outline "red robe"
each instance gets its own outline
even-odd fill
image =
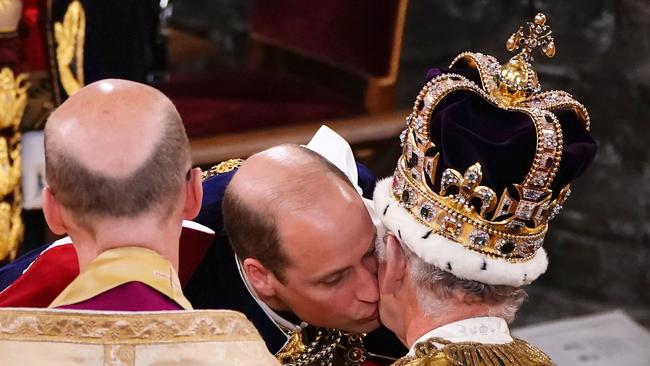
[[[78,260],[74,246],[69,237],[57,241],[44,250],[14,282],[0,293],[0,307],[47,307],[79,274]],[[180,241],[180,260],[179,277],[183,286],[187,283],[209,247],[214,233],[209,229],[192,221],[184,221]],[[97,297],[102,297],[98,303],[91,299],[81,304],[88,302],[87,306],[106,306],[99,303],[107,304],[114,303],[117,294],[124,299],[124,310],[141,310],[137,308],[156,305],[156,307],[178,306],[174,302],[156,291],[140,283],[136,285],[129,283],[115,288]],[[134,292],[141,293],[145,301],[140,304],[136,297],[127,297]],[[158,310],[172,310],[166,308]],[[121,310],[114,308],[110,310]]]

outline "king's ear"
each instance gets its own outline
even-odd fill
[[[405,278],[407,265],[405,255],[401,245],[395,236],[391,234],[386,236],[386,243],[384,263],[382,263],[384,273],[380,282],[381,290],[381,294],[395,294],[400,291]]]
[[[60,204],[56,199],[50,187],[45,186],[42,191],[42,200],[43,210],[44,216],[48,226],[53,233],[59,235],[63,235],[67,233],[67,229],[62,217],[61,210],[63,209]]]

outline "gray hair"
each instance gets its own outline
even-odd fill
[[[400,240],[401,246],[408,261],[409,275],[415,286],[418,303],[425,313],[429,315],[449,310],[453,303],[449,300],[454,292],[459,291],[463,296],[463,301],[467,304],[483,304],[488,306],[488,316],[494,316],[503,318],[509,323],[513,321],[519,308],[527,297],[525,290],[521,288],[503,285],[491,285],[476,281],[458,278],[452,274],[426,262],[414,253]],[[385,256],[386,238],[376,241],[376,256],[381,263],[385,262]]]

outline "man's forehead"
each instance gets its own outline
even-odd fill
[[[322,216],[332,215],[344,208],[359,210],[363,205],[361,198],[354,188],[350,185],[346,178],[333,173],[323,166],[317,167],[308,165],[303,168],[284,163],[276,164],[266,159],[258,159],[241,166],[239,171],[235,174],[231,183],[231,188],[240,198],[248,203],[274,217],[275,221],[281,222],[297,216],[311,215],[315,220],[326,220]]]
[[[302,215],[293,213],[278,223],[278,233],[282,249],[288,257],[290,263],[300,269],[310,272],[326,272],[330,269],[338,268],[343,264],[351,264],[366,252],[374,244],[375,228],[362,204],[361,207],[345,206],[340,210],[328,213],[324,211],[312,211],[313,207]]]

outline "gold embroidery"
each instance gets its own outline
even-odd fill
[[[299,356],[305,352],[306,348],[302,338],[302,334],[301,330],[292,332],[290,336],[289,340],[283,349],[275,355],[278,360],[282,363],[292,362],[296,360]]]
[[[217,175],[226,173],[234,170],[240,167],[244,160],[242,159],[231,159],[222,162],[212,167],[207,171],[203,172],[202,176],[202,180],[204,181],[209,178]]]
[[[406,356],[395,362],[393,366],[497,366],[548,366],[552,365],[550,358],[538,349],[522,340],[516,339],[509,343],[503,344],[484,344],[473,342],[452,343],[440,338],[432,338],[426,341],[419,343],[415,346],[415,356]],[[444,345],[439,349],[435,343]]]
[[[242,313],[226,310],[215,310],[152,312],[148,313],[124,312],[115,313],[43,309],[7,309],[0,310],[0,340],[25,341],[48,341],[78,343],[134,345],[140,344],[224,341],[261,341],[258,332]]]
[[[84,84],[83,60],[84,56],[85,29],[86,25],[85,13],[81,4],[78,0],[74,0],[69,5],[63,18],[63,22],[56,22],[54,25],[54,33],[57,46],[56,49],[56,55],[61,82],[66,93],[70,96],[80,89]]]

